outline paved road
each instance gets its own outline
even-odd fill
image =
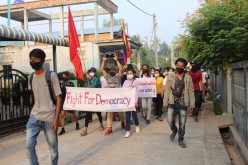
[[[187,118],[185,141],[188,147],[184,149],[179,146],[176,139],[173,143],[168,139],[171,132],[167,122],[165,119],[161,122],[154,119],[151,120],[151,124],[146,125],[144,119],[139,117],[141,131],[139,133],[135,133],[135,129],[132,124],[132,133],[129,139],[124,138],[125,131],[121,130],[120,122],[114,122],[113,129],[114,133],[109,136],[105,136],[104,133],[97,130],[99,125],[95,114],[93,117],[94,121],[89,126],[89,133],[87,136],[83,137],[79,135],[80,131],[75,130],[75,123],[72,123],[66,126],[67,133],[59,137],[59,150],[60,154],[59,163],[61,165],[79,165],[83,164],[88,165],[158,165],[226,165],[230,164],[230,161],[224,147],[218,131],[218,126],[231,123],[231,116],[214,116],[211,110],[211,105],[207,104],[201,114],[200,122],[195,123],[191,117]],[[25,131],[11,136],[0,139],[0,165],[24,165],[28,164],[24,147],[25,143]],[[39,160],[41,165],[46,165],[50,164],[50,156],[47,144],[46,144],[43,132],[41,132],[38,140],[37,151]],[[84,120],[80,120],[80,126],[83,126]],[[103,125],[107,125],[105,121]]]

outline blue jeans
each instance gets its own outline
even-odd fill
[[[138,118],[137,115],[137,110],[135,111],[129,111],[125,112],[126,122],[126,131],[130,131],[131,129],[131,122],[130,121],[131,115],[132,113],[132,117],[136,126],[140,125],[139,124]]]
[[[41,130],[43,130],[46,137],[46,140],[49,146],[49,148],[51,155],[52,162],[50,163],[53,165],[57,165],[58,163],[58,143],[57,132],[52,132],[52,122],[46,122],[37,120],[36,118],[30,117],[26,126],[26,145],[27,155],[29,159],[31,165],[38,165],[38,158],[37,156],[35,147],[37,143],[37,138]]]
[[[169,104],[168,108],[167,117],[168,122],[172,131],[174,132],[178,132],[178,139],[179,141],[183,141],[184,140],[185,130],[185,124],[187,116],[186,110],[187,112],[187,107],[182,105],[177,104],[171,105]],[[179,125],[179,132],[176,124],[176,118],[178,115]]]

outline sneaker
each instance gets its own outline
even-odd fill
[[[106,135],[110,135],[112,133],[112,129],[108,129],[105,134]]]
[[[79,124],[80,123],[76,123],[76,130],[79,130],[80,129]]]
[[[125,123],[123,122],[121,122],[121,125],[122,129],[125,129]]]
[[[197,122],[199,121],[197,116],[195,116],[194,121]]]
[[[58,135],[61,135],[65,133],[65,131],[63,127],[62,129]]]
[[[174,140],[177,133],[177,130],[176,132],[172,132],[170,136],[170,140],[173,141]]]
[[[178,142],[181,147],[182,148],[186,148],[187,147],[185,143],[184,142],[179,140]]]
[[[146,124],[150,124],[150,120],[146,120]]]
[[[136,126],[136,133],[139,133],[140,131],[140,130],[139,126]]]
[[[131,137],[130,136],[130,133],[131,132],[127,131],[124,137],[127,138]]]

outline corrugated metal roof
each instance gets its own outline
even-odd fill
[[[68,39],[64,38],[57,37],[48,35],[41,34],[17,28],[7,27],[9,26],[4,25],[0,25],[0,41],[19,41],[31,41],[43,43],[51,45],[65,46],[68,47]]]
[[[106,33],[110,33],[110,28],[103,27],[98,29],[99,33],[98,31],[99,34]],[[86,35],[93,34],[95,33],[95,29],[93,28],[89,28],[91,29],[84,29],[84,34]],[[121,30],[121,26],[113,26],[113,32],[119,32]],[[54,31],[56,32],[52,32],[52,36],[54,36],[59,37],[60,36],[60,32],[58,31]],[[77,34],[80,35],[81,35],[81,30],[77,30]],[[68,36],[68,31],[64,31],[64,35],[67,36]],[[47,32],[45,33],[41,33],[45,35],[49,35],[51,33]]]

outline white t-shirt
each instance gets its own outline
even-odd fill
[[[100,78],[101,88],[107,88],[108,84],[107,85],[107,80],[103,77],[105,76],[101,76]]]

